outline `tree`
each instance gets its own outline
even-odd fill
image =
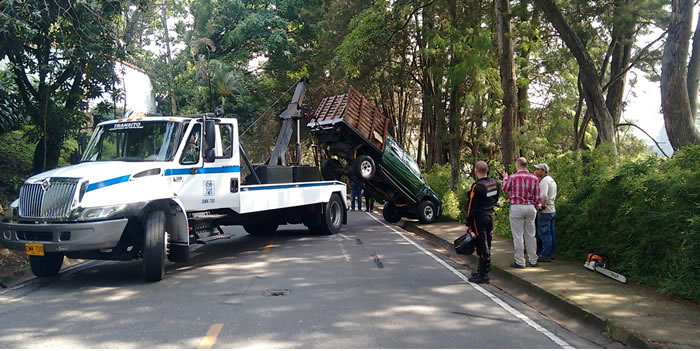
[[[700,59],[696,45],[700,45],[697,28],[695,33],[693,55],[688,65],[690,31],[693,13],[693,0],[672,0],[672,14],[668,32],[668,37],[665,45],[662,63],[661,86],[662,109],[665,125],[669,140],[675,151],[686,145],[700,143],[700,136],[695,126],[695,111],[691,109],[690,95],[695,95],[693,101],[696,101],[697,89],[697,72]]]
[[[538,6],[556,29],[567,46],[571,51],[579,66],[584,97],[588,106],[592,111],[592,117],[598,131],[599,139],[602,143],[609,143],[613,145],[613,150],[615,150],[615,127],[613,117],[606,105],[600,78],[594,62],[580,38],[567,22],[558,6],[554,2],[554,0],[535,0]]]
[[[517,93],[515,77],[515,70],[511,24],[510,15],[509,0],[495,0],[496,23],[498,36],[500,75],[503,94],[504,114],[502,120],[501,144],[503,159],[503,163],[508,169],[515,159],[515,144],[513,138],[513,133],[516,128],[518,106]]]
[[[41,140],[37,144],[34,155],[33,170],[37,172],[56,167],[64,139],[85,120],[81,112],[87,109],[87,99],[97,97],[110,88],[113,77],[113,58],[115,54],[116,40],[111,25],[120,14],[121,6],[119,1],[82,0],[78,1],[58,0],[41,1],[4,1],[0,8],[0,55],[8,60],[20,98],[22,110],[34,123],[36,133]]]

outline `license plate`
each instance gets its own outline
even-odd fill
[[[39,243],[25,243],[25,248],[27,255],[34,256],[44,256],[44,248],[43,244]]]

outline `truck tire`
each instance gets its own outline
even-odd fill
[[[188,262],[190,258],[190,252],[188,246],[178,245],[168,245],[168,260],[172,262],[183,263]]]
[[[167,248],[167,242],[166,238],[167,234],[165,230],[165,213],[160,210],[149,213],[146,219],[144,231],[145,233],[143,251],[143,271],[145,280],[151,282],[160,281],[164,276],[165,272],[164,268]]]
[[[399,210],[394,204],[390,202],[386,202],[383,209],[383,216],[386,221],[390,223],[395,223],[400,221],[402,216],[400,215]]]
[[[259,236],[271,235],[275,233],[279,225],[278,223],[266,222],[254,222],[252,223],[244,224],[243,227],[250,235]]]
[[[341,164],[338,160],[334,159],[327,159],[322,162],[321,168],[321,174],[324,180],[338,180],[343,172],[343,168]]]
[[[353,164],[353,172],[359,177],[365,180],[371,180],[374,176],[376,172],[376,165],[374,161],[370,156],[366,155],[359,155],[356,159]]]
[[[324,204],[325,208],[321,217],[321,233],[325,235],[329,235],[338,233],[341,228],[343,220],[343,202],[337,194],[332,194],[328,202]]]
[[[437,208],[435,204],[430,200],[425,200],[418,204],[417,211],[417,215],[420,223],[427,224],[433,223],[437,218]]]
[[[54,276],[58,274],[62,265],[64,257],[63,253],[46,253],[45,256],[29,256],[29,259],[32,273],[38,277],[45,277]]]

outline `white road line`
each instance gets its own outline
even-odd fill
[[[346,263],[351,261],[351,259],[349,255],[345,249],[342,243],[339,243],[340,248],[345,258]]]
[[[550,339],[562,348],[569,349],[573,349],[575,348],[558,337],[551,332],[520,312],[477,284],[469,282],[467,277],[463,274],[432,253],[416,243],[401,232],[383,222],[374,216],[373,214],[367,213],[371,218],[389,229],[393,232],[399,235],[405,240],[413,245],[424,253],[432,258],[448,269],[454,274],[465,282],[484,295],[488,297],[493,301],[515,317],[520,319],[527,324]]]

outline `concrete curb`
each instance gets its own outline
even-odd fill
[[[618,322],[596,314],[587,310],[580,306],[557,295],[547,291],[497,266],[492,265],[491,270],[494,275],[502,280],[506,280],[530,292],[534,292],[543,300],[563,310],[576,317],[585,323],[599,329],[607,335],[611,340],[619,342],[631,348],[663,348],[663,346],[653,342],[629,329],[623,326]],[[404,229],[420,236],[439,247],[447,251],[452,258],[456,259],[458,263],[465,264],[473,269],[478,265],[478,261],[475,255],[466,256],[457,254],[454,250],[452,243],[436,235],[418,227],[412,223],[403,221],[396,224]]]
[[[10,288],[11,287],[32,279],[37,278],[31,271],[31,267],[27,267],[6,276],[0,277],[0,289]],[[61,268],[62,270],[76,265],[88,261],[81,259],[72,259],[65,257]]]

